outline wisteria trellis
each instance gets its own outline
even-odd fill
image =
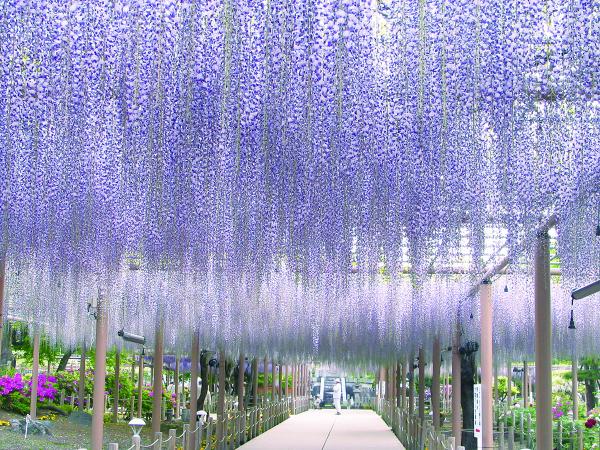
[[[463,295],[488,262],[491,236],[505,240],[504,252],[516,253],[531,236],[532,230],[553,212],[559,216],[558,245],[562,274],[555,296],[558,352],[570,348],[561,331],[567,315],[568,289],[600,276],[600,243],[592,234],[600,198],[600,3],[593,1],[538,0],[497,2],[454,0],[234,0],[191,2],[168,0],[9,0],[0,4],[0,231],[8,262],[8,299],[15,314],[45,322],[47,332],[64,341],[78,341],[84,333],[85,303],[100,290],[110,302],[111,329],[126,325],[151,336],[157,313],[168,317],[167,343],[187,346],[189,330],[200,328],[204,344],[296,355],[318,351],[323,357],[377,359],[414,345],[426,344],[436,329],[446,336],[457,314],[467,320],[477,303]],[[508,308],[497,294],[496,339],[506,351],[532,353],[527,317],[531,317],[529,272],[515,264],[507,277],[513,285]],[[429,275],[432,271],[466,261],[469,275]],[[578,329],[581,342],[593,337],[595,315],[587,313]]]

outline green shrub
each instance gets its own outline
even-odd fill
[[[21,392],[16,391],[4,396],[0,396],[0,405],[1,409],[19,414],[24,415],[28,414],[30,409],[30,399],[24,396]]]

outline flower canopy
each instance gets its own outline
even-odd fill
[[[561,273],[554,286],[557,351],[568,351],[568,289],[600,277],[600,240],[594,236],[600,197],[600,6],[590,1],[539,0],[504,2],[457,0],[231,0],[194,2],[167,0],[9,0],[0,9],[0,239],[7,258],[7,297],[12,313],[43,323],[48,334],[75,343],[87,332],[86,303],[99,295],[108,302],[112,340],[121,326],[151,338],[157,315],[166,318],[168,346],[188,346],[190,331],[200,329],[203,345],[291,356],[317,354],[331,359],[359,358],[370,361],[426,344],[436,332],[447,338],[456,318],[476,334],[477,301],[465,295],[485,270],[507,254],[516,258],[496,291],[495,339],[507,352],[531,353],[532,284],[530,259],[535,228],[554,213],[559,223],[552,248]],[[580,314],[579,339],[589,337],[598,314]]]

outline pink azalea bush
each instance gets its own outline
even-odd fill
[[[17,373],[12,376],[8,375],[0,377],[0,407],[3,409],[16,412],[20,414],[26,414],[29,409],[29,400],[31,389],[32,380],[25,380],[21,373]],[[57,390],[55,386],[56,378],[42,373],[38,375],[38,383],[37,398],[38,402],[46,402],[55,401],[57,394]]]

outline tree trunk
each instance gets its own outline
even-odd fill
[[[200,357],[200,375],[202,382],[200,395],[197,401],[197,410],[204,410],[204,403],[207,396],[208,389],[209,385],[208,380],[208,355],[206,351],[202,351]]]
[[[461,402],[463,422],[463,429],[468,431],[462,431],[462,444],[466,450],[477,450],[477,441],[473,435],[474,421],[474,376],[476,372],[475,365],[475,355],[472,353],[468,355],[461,353]]]
[[[588,412],[596,406],[595,389],[595,382],[586,380],[585,382],[586,394],[586,406]]]
[[[66,366],[71,356],[72,356],[73,350],[72,348],[68,348],[63,355],[60,360],[57,368],[57,372],[66,370]]]

